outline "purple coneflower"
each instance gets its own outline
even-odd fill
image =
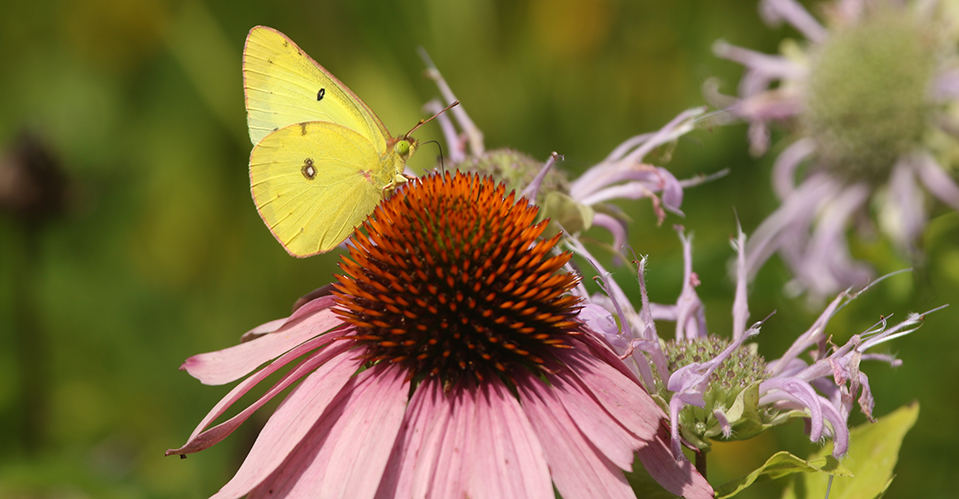
[[[772,185],[783,203],[759,226],[746,249],[747,268],[751,277],[773,253],[778,252],[794,274],[793,292],[807,292],[813,301],[851,286],[862,286],[873,277],[872,267],[851,257],[845,236],[851,225],[865,235],[873,232],[874,223],[905,255],[916,255],[915,245],[927,221],[927,197],[921,187],[952,208],[959,209],[959,188],[943,166],[953,163],[958,150],[959,60],[956,49],[956,19],[947,2],[840,0],[822,5],[827,21],[823,26],[795,0],[762,0],[760,10],[768,22],[788,22],[807,38],[806,43],[783,42],[780,56],[765,54],[719,42],[714,47],[716,54],[747,67],[736,98],[718,95],[713,84],[706,87],[712,101],[736,117],[749,122],[749,140],[753,154],[764,154],[769,144],[769,122],[781,122],[793,131],[793,140],[775,160]]]
[[[582,246],[573,241],[573,248],[588,258],[600,273],[605,295],[596,295],[579,315],[592,329],[602,332],[654,396],[670,411],[673,451],[679,453],[681,438],[702,452],[710,450],[710,439],[740,440],[750,438],[772,427],[797,417],[807,419],[806,430],[813,442],[833,437],[835,458],[843,456],[848,448],[848,418],[857,397],[861,411],[872,421],[873,398],[867,376],[859,367],[862,360],[880,360],[897,367],[902,362],[889,355],[866,352],[881,343],[910,333],[919,327],[924,314],[911,314],[897,325],[889,326],[885,317],[868,331],[855,335],[842,346],[832,345],[824,331],[833,315],[847,302],[860,294],[842,293],[833,300],[809,329],[801,335],[781,358],[767,362],[758,353],[756,345],[744,342],[759,333],[761,322],[746,328],[749,314],[746,296],[745,236],[741,233],[734,245],[737,249],[737,281],[733,309],[733,328],[731,339],[708,333],[702,304],[694,289],[700,282],[692,270],[691,241],[681,234],[685,264],[683,289],[675,305],[659,305],[648,302],[644,280],[645,258],[639,262],[638,271],[642,303],[638,310],[630,304],[622,290],[605,270],[593,260]],[[676,322],[675,337],[665,342],[658,336],[654,320]],[[617,328],[612,313],[619,317],[622,328]],[[800,358],[804,352],[809,354],[809,362]]]
[[[287,318],[268,323],[250,332],[238,346],[189,358],[181,367],[206,384],[224,384],[246,377],[208,414],[184,446],[166,454],[191,454],[217,444],[273,396],[299,381],[269,419],[236,475],[213,497],[488,498],[554,498],[554,488],[565,498],[635,497],[622,471],[631,469],[636,450],[651,475],[673,493],[700,498],[712,497],[712,489],[685,459],[671,457],[665,415],[607,344],[579,320],[580,299],[569,292],[578,282],[574,275],[561,271],[571,254],[552,251],[560,236],[540,239],[545,223],[533,223],[538,209],[486,179],[474,175],[444,175],[415,180],[378,207],[364,226],[367,236],[357,231],[332,295],[312,299]],[[207,428],[244,394],[275,371],[294,364],[258,401],[223,423]]]

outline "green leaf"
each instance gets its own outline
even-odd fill
[[[852,472],[830,455],[807,461],[782,450],[769,458],[762,466],[745,476],[735,480],[730,481],[716,489],[716,498],[721,499],[733,496],[750,486],[756,481],[771,480],[795,473],[803,472],[808,474],[813,472],[817,476],[827,476],[823,474],[842,476],[852,476]]]
[[[855,478],[838,477],[832,482],[829,499],[876,499],[883,495],[894,477],[893,471],[904,436],[913,426],[918,416],[920,406],[916,401],[898,409],[874,423],[866,423],[850,430],[850,447],[842,462],[855,474]],[[828,484],[828,476],[819,474],[807,474],[795,478],[783,493],[783,499],[799,499],[823,497]],[[831,442],[814,455],[821,456],[831,454],[833,446]]]

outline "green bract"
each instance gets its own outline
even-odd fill
[[[710,376],[708,389],[704,395],[705,406],[701,408],[688,405],[681,410],[679,417],[682,436],[697,448],[708,450],[711,446],[709,438],[724,438],[721,423],[714,414],[715,410],[723,411],[733,431],[728,440],[748,439],[787,418],[770,409],[759,407],[759,384],[766,379],[764,359],[757,353],[756,344],[746,344],[735,350]],[[730,342],[727,338],[711,336],[690,341],[667,342],[664,347],[664,353],[669,363],[668,369],[671,373],[689,364],[705,362],[716,357],[729,346]],[[668,401],[671,393],[659,384],[659,395]]]

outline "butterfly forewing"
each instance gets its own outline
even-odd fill
[[[389,177],[377,173],[381,160],[373,145],[360,134],[346,127],[326,122],[308,122],[285,127],[268,135],[260,141],[251,154],[250,171],[253,197],[259,213],[274,235],[292,256],[304,257],[328,251],[347,238],[383,198]]]
[[[293,124],[310,121],[332,122],[353,130],[368,140],[379,154],[384,154],[389,135],[382,123],[362,101],[337,79],[311,58],[290,39],[272,28],[259,26],[252,29],[247,38],[243,60],[244,84],[251,142],[256,145],[272,132]]]

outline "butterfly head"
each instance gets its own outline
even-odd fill
[[[404,161],[408,160],[414,153],[417,147],[417,141],[409,136],[405,136],[396,140],[393,146],[394,153],[400,157]]]
[[[417,141],[410,136],[417,130],[417,129],[448,110],[458,105],[460,101],[455,101],[448,106],[431,117],[427,119],[422,120],[401,138],[397,139],[393,146],[393,151],[405,161],[414,153],[417,146]]]

